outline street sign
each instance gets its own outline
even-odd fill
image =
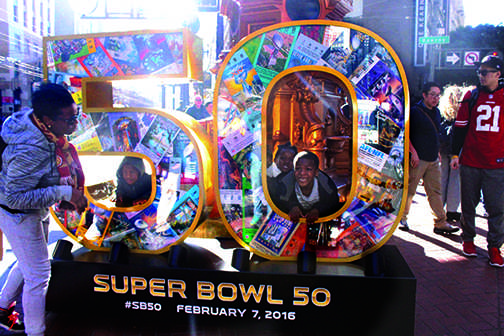
[[[466,51],[464,54],[464,66],[472,66],[476,65],[477,61],[478,63],[480,59],[480,52],[478,51]]]
[[[451,52],[452,53],[447,53],[446,58],[446,64],[452,65],[453,66],[458,65],[460,60],[461,60],[460,55],[459,53]]]
[[[471,49],[457,48],[455,49],[442,49],[439,55],[437,69],[454,70],[467,70],[475,67],[484,55],[487,55],[492,49],[483,49],[477,50]]]
[[[450,43],[450,39],[449,36],[428,36],[426,37],[420,37],[419,39],[419,43],[422,44],[446,44]]]
[[[460,50],[448,50],[446,51],[442,51],[440,55],[439,62],[439,66],[442,68],[453,69],[462,67],[463,59],[463,52]]]

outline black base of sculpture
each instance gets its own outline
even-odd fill
[[[83,313],[88,322],[94,316],[120,317],[124,320],[133,319],[167,327],[186,323],[193,330],[204,330],[205,326],[218,325],[233,328],[237,327],[258,333],[275,330],[284,333],[291,330],[298,335],[304,332],[311,335],[414,335],[416,280],[396,246],[386,245],[362,259],[352,263],[317,263],[310,253],[301,254],[296,261],[271,261],[252,255],[246,250],[237,247],[228,239],[187,239],[185,243],[172,247],[168,253],[160,255],[132,254],[123,244],[115,244],[110,252],[90,251],[82,248],[72,253],[68,241],[59,242],[54,252],[52,264],[52,276],[47,298],[47,311]]]

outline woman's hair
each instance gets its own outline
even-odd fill
[[[319,166],[319,160],[318,156],[311,152],[307,151],[303,151],[301,152],[300,152],[294,157],[293,162],[293,166],[296,167],[297,160],[304,159],[310,160],[314,162],[314,165],[318,170]]]
[[[118,182],[116,192],[117,199],[116,200],[116,206],[123,207],[131,206],[144,203],[152,196],[152,183],[151,176],[145,172],[145,167],[142,158],[127,156],[122,161],[117,171],[117,180]],[[122,172],[123,168],[127,163],[139,172],[138,178],[133,184],[128,184],[124,178]]]
[[[70,106],[75,103],[73,97],[67,89],[60,85],[52,83],[43,83],[38,90],[33,93],[31,102],[34,114],[39,118],[46,116],[53,120],[55,120],[61,113],[61,109]]]
[[[117,174],[118,178],[122,178],[122,170],[124,166],[124,165],[128,164],[135,168],[138,172],[140,177],[141,175],[145,174],[145,167],[142,159],[137,157],[126,156],[122,161],[118,170]]]
[[[440,97],[439,106],[438,105],[442,117],[450,121],[455,119],[460,104],[460,100],[462,92],[461,86],[454,85],[445,86],[442,96]]]
[[[453,121],[456,117],[462,99],[464,95],[468,88],[462,86],[454,85],[449,85],[444,88],[442,96],[440,98],[439,105],[438,107],[443,118],[449,121]]]

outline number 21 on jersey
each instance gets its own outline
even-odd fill
[[[499,124],[500,106],[498,105],[493,107],[489,105],[480,105],[477,109],[478,114],[477,119],[476,127],[476,131],[495,132],[499,132],[500,129]]]

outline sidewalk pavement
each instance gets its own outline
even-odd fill
[[[495,268],[488,265],[487,249],[486,245],[487,223],[483,206],[478,205],[476,218],[477,234],[475,240],[478,256],[474,258],[466,258],[461,251],[461,239],[458,232],[453,235],[438,235],[433,233],[433,222],[430,209],[423,188],[419,187],[410,211],[408,222],[410,227],[409,233],[397,230],[387,244],[392,244],[398,247],[417,279],[417,289],[415,335],[420,336],[434,335],[439,336],[504,336],[504,269]]]
[[[495,268],[488,265],[486,242],[487,225],[482,206],[478,207],[476,247],[478,254],[477,258],[467,259],[461,252],[461,241],[458,233],[453,235],[438,235],[433,233],[433,221],[423,188],[419,187],[410,212],[409,220],[410,232],[404,232],[398,229],[387,243],[398,247],[417,279],[415,336],[504,336],[504,269]],[[215,328],[203,331],[175,330],[161,332],[152,328],[128,330],[118,322],[99,323],[92,321],[85,325],[87,319],[77,319],[77,325],[54,314],[49,314],[47,321],[47,336],[74,336],[81,335],[104,336],[142,336],[229,335],[244,336],[243,331],[232,331]],[[0,282],[5,281],[6,271],[15,259],[6,242],[4,258],[0,264]],[[56,225],[52,225],[50,234],[51,250],[57,240],[65,236]],[[274,336],[267,332],[262,336]],[[77,328],[69,333],[73,326]]]

